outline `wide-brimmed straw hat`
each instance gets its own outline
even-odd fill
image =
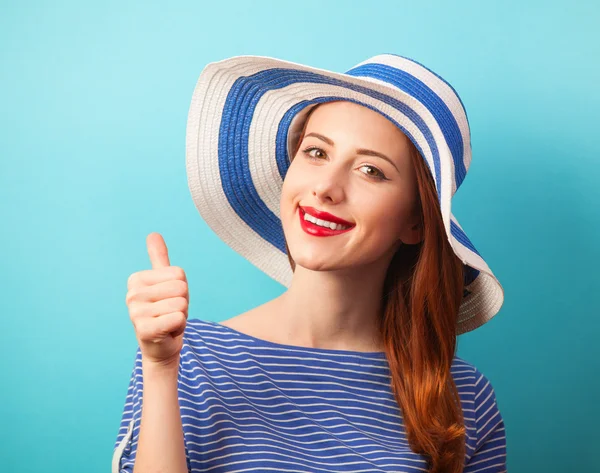
[[[290,155],[309,109],[320,103],[337,100],[348,100],[376,111],[395,123],[416,146],[433,176],[447,237],[455,253],[465,265],[465,290],[458,317],[457,334],[472,331],[487,322],[499,311],[504,299],[503,288],[451,212],[451,199],[466,176],[471,160],[470,130],[465,108],[454,88],[437,74],[414,60],[394,54],[384,54],[371,57],[343,74],[264,56],[239,56],[208,64],[201,72],[192,96],[186,130],[186,163],[189,187],[195,204],[202,217],[225,243],[275,280],[288,288],[293,274],[286,252],[284,235],[279,213],[282,184],[290,163]]]

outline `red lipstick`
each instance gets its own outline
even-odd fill
[[[299,207],[299,215],[301,227],[305,232],[315,236],[335,236],[349,231],[356,225],[326,212],[320,211],[311,207]],[[317,218],[338,224],[350,227],[342,230],[333,230],[329,228],[317,225],[304,219],[305,212]]]
[[[302,207],[301,205],[300,209],[312,216],[316,218],[339,224],[346,226],[353,226],[354,224],[338,217],[327,212],[321,211],[312,207],[306,206]]]

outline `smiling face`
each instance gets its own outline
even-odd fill
[[[410,244],[419,242],[422,235],[418,226],[417,207],[418,201],[416,177],[410,154],[410,141],[394,124],[378,113],[348,100],[320,104],[309,116],[297,153],[293,158],[283,183],[280,210],[283,229],[290,252],[296,264],[312,270],[330,270],[361,266],[392,257],[401,241]],[[304,208],[310,213],[326,212],[351,224],[350,228],[342,232],[322,230],[310,223],[301,221]],[[325,220],[329,216],[316,215]]]

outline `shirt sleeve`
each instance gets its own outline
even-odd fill
[[[117,437],[114,447],[111,473],[132,473],[135,459],[141,417],[143,385],[141,351],[138,346],[136,354],[134,365],[129,383],[128,388]]]
[[[477,432],[477,441],[475,450],[465,466],[463,473],[503,473],[507,472],[506,459],[506,441],[504,420],[498,407],[494,389],[490,382],[480,371],[475,368],[475,413]]]

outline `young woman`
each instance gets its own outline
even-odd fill
[[[475,366],[455,356],[458,335],[479,328],[498,312],[503,302],[503,289],[450,211],[451,198],[464,179],[471,160],[470,137],[465,109],[453,88],[431,70],[405,57],[381,54],[342,74],[265,57],[241,56],[208,65],[201,74],[190,107],[187,134],[187,167],[190,190],[202,217],[226,243],[287,288],[280,296],[222,323],[188,317],[189,293],[184,270],[169,263],[166,245],[158,233],[146,239],[153,269],[134,273],[129,280],[126,300],[139,345],[113,457],[113,471],[210,472],[280,471],[299,472],[506,472],[505,426],[490,382]]]

